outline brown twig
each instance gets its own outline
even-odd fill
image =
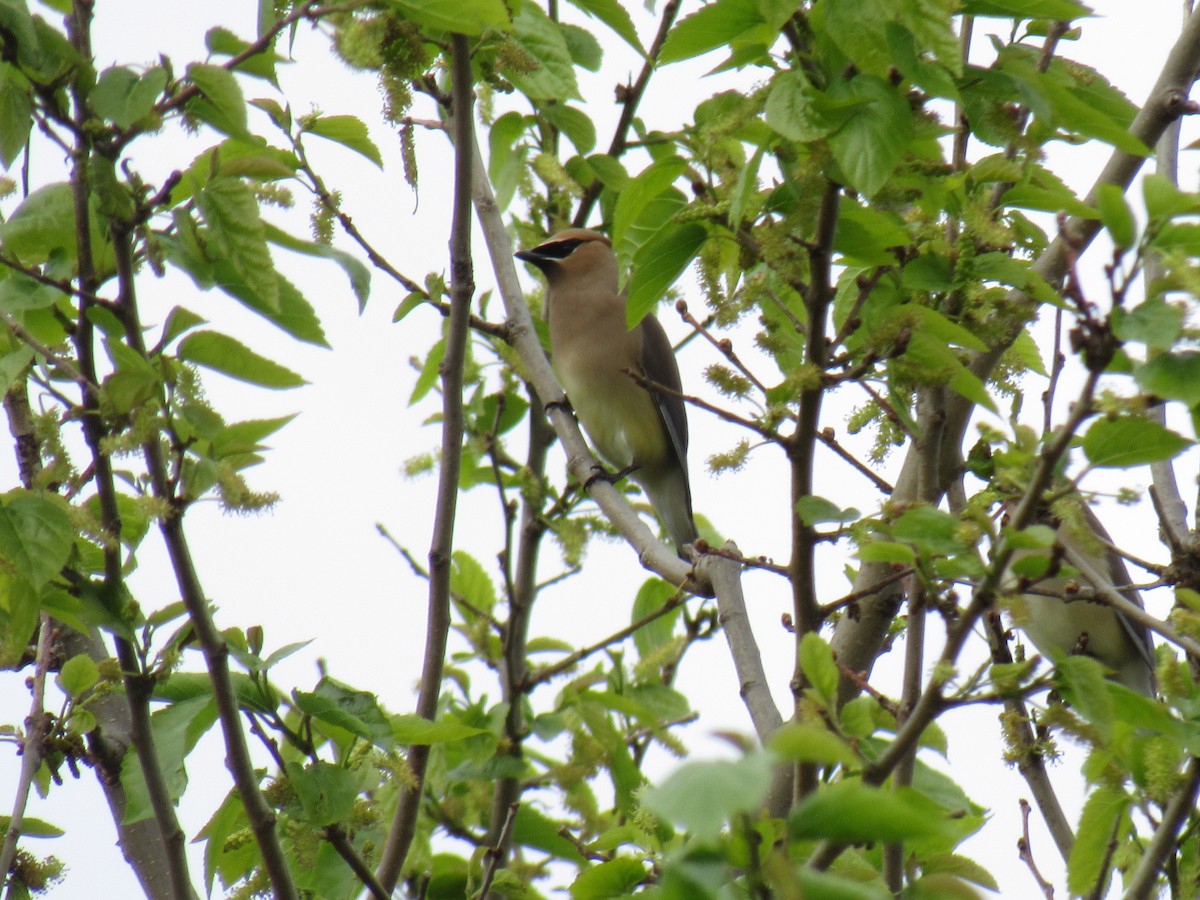
[[[682,607],[684,602],[683,596],[677,593],[659,608],[637,620],[630,625],[592,644],[575,651],[556,663],[537,669],[526,677],[524,684],[526,693],[539,686],[568,671],[589,657],[611,646],[621,643],[645,626]]]
[[[658,55],[677,17],[681,4],[680,0],[669,0],[663,7],[658,29],[638,77],[632,85],[622,86],[618,91],[618,97],[623,107],[608,150],[608,156],[615,159],[623,155],[628,145],[628,133],[633,124],[637,109],[645,93],[648,83],[656,68]],[[592,209],[602,190],[602,184],[597,180],[585,188],[573,221],[576,228],[586,225]]]
[[[452,74],[455,181],[450,245],[451,301],[454,307],[447,334],[445,358],[441,366],[443,407],[442,442],[439,480],[430,550],[430,580],[425,652],[416,713],[429,720],[436,718],[444,668],[444,659],[451,622],[449,602],[450,569],[461,464],[464,417],[462,393],[470,306],[475,287],[471,249],[471,198],[475,140],[472,120],[474,95],[469,42],[465,35],[453,34]],[[429,752],[428,744],[411,747],[407,761],[414,781],[402,791],[377,871],[380,883],[389,891],[394,890],[415,833]]]
[[[0,853],[0,886],[6,881],[15,857],[26,810],[34,780],[43,760],[44,742],[53,719],[45,709],[45,682],[50,663],[55,625],[48,615],[43,614],[40,619],[34,671],[31,681],[31,694],[30,711],[25,721],[25,732],[21,745],[21,767],[14,793],[13,802]]]
[[[1054,894],[1053,886],[1041,874],[1032,855],[1032,846],[1029,829],[1030,804],[1022,797],[1019,802],[1023,825],[1022,830],[1022,837],[1018,839],[1018,849],[1019,857],[1027,866],[1046,900],[1053,900]]]
[[[505,848],[511,839],[516,817],[520,803],[513,802],[507,809],[496,845],[488,847],[484,854],[483,873],[479,895],[487,898],[496,873],[499,869],[506,853]]]

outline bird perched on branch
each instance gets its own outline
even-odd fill
[[[629,372],[678,393],[682,387],[672,347],[658,319],[649,314],[631,331],[626,324],[626,297],[618,289],[618,265],[609,239],[596,231],[572,228],[559,232],[540,245],[514,254],[542,271],[547,279],[546,298],[553,366],[567,393],[568,399],[602,459],[618,469],[618,476],[628,474],[642,487],[680,555],[696,538],[686,460],[688,433],[685,406],[680,397],[647,389],[632,377]]]
[[[1150,698],[1155,694],[1155,654],[1149,630],[1109,603],[1115,593],[1139,608],[1143,608],[1141,597],[1133,585],[1122,557],[1112,548],[1110,537],[1091,509],[1080,503],[1081,521],[1061,521],[1052,517],[1046,522],[1056,529],[1055,547],[1051,555],[1051,569],[1045,577],[1029,580],[1016,613],[1018,623],[1041,653],[1085,654],[1098,660],[1111,671],[1114,680]],[[1070,566],[1078,575],[1058,574],[1056,565]],[[1013,560],[1030,556],[1024,551]]]

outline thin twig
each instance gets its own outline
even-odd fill
[[[13,798],[13,803],[0,855],[0,887],[4,884],[12,867],[34,779],[41,765],[45,739],[49,731],[51,717],[44,707],[46,675],[49,669],[55,624],[48,615],[43,614],[40,618],[34,673],[32,680],[30,711],[25,723],[25,733],[21,745],[21,767]]]
[[[682,595],[676,594],[660,607],[624,628],[588,646],[578,649],[554,664],[537,669],[526,677],[524,684],[527,693],[534,688],[551,680],[555,677],[568,671],[584,660],[598,652],[622,642],[647,625],[682,607],[684,602]]]
[[[505,855],[504,849],[511,839],[512,832],[520,803],[515,802],[509,805],[496,845],[490,847],[485,851],[482,881],[479,896],[486,897],[490,889],[495,876]]]
[[[376,900],[390,900],[391,894],[379,883],[374,874],[357,851],[340,825],[334,824],[326,827],[323,833],[324,837]]]
[[[623,155],[628,145],[628,133],[633,124],[637,109],[645,93],[649,81],[656,69],[658,56],[675,20],[681,5],[680,0],[669,0],[663,7],[658,29],[637,79],[632,85],[625,85],[618,89],[618,96],[623,108],[608,150],[608,156],[617,159]],[[585,188],[573,221],[575,227],[582,227],[586,224],[592,209],[602,190],[602,184],[597,180]]]
[[[1029,817],[1031,808],[1028,802],[1022,798],[1019,802],[1023,825],[1022,832],[1022,837],[1018,839],[1018,851],[1019,857],[1026,865],[1047,900],[1053,900],[1054,894],[1053,886],[1042,876],[1033,857],[1029,829]]]

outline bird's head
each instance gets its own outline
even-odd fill
[[[595,277],[603,272],[611,272],[615,288],[616,264],[611,242],[605,235],[588,229],[570,228],[557,233],[538,246],[517,252],[514,257],[530,263],[540,269],[551,282],[574,277]]]

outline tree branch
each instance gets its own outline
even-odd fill
[[[432,721],[436,718],[444,669],[444,659],[451,622],[449,600],[450,574],[464,429],[463,378],[470,307],[475,288],[471,252],[471,195],[474,169],[473,88],[469,41],[463,34],[452,34],[452,75],[455,176],[450,252],[452,314],[449,321],[445,357],[440,367],[443,403],[442,443],[437,496],[429,556],[430,570],[425,654],[416,710],[417,714]],[[378,869],[379,882],[389,891],[394,890],[415,834],[430,746],[414,745],[407,756],[414,783],[402,789]]]

